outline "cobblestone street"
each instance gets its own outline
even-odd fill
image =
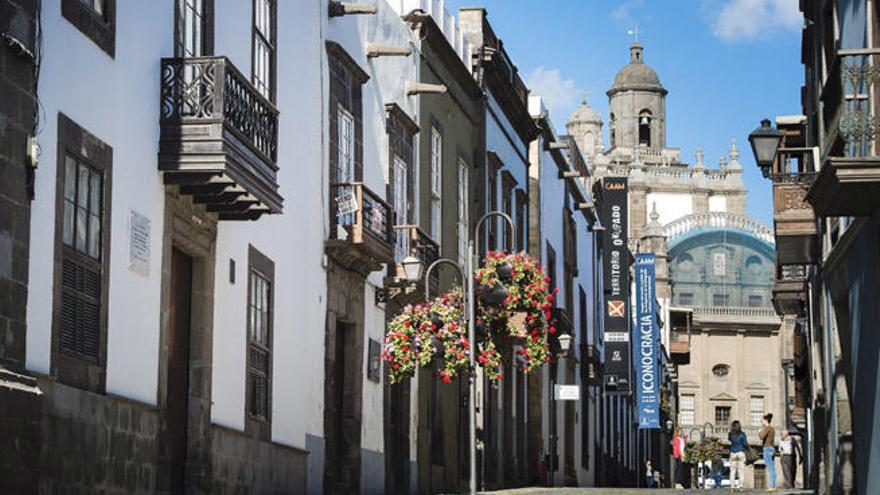
[[[541,495],[545,494],[560,495],[629,495],[652,494],[660,495],[665,494],[701,494],[710,495],[714,493],[724,494],[732,493],[728,490],[708,490],[694,489],[686,490],[664,489],[629,488],[525,488],[487,492],[479,492],[495,495]],[[774,493],[790,495],[812,495],[814,491],[799,489],[780,489]],[[736,492],[742,494],[764,494],[769,493],[764,489],[755,489]]]

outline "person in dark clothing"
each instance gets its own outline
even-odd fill
[[[802,453],[799,445],[796,439],[790,436],[788,431],[783,430],[781,433],[781,439],[779,443],[779,447],[781,456],[781,465],[785,482],[784,488],[795,488],[798,459],[800,458],[802,463]]]
[[[730,456],[729,460],[731,465],[730,476],[730,487],[734,490],[740,490],[743,485],[745,470],[746,451],[748,450],[748,442],[746,434],[742,431],[742,427],[739,421],[733,421],[730,428],[728,438],[730,442]]]
[[[710,474],[714,481],[714,489],[721,489],[723,476],[724,464],[722,459],[720,453],[716,453],[711,462],[711,470]]]

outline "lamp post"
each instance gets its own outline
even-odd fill
[[[425,295],[428,300],[429,281],[431,270],[441,264],[448,264],[456,267],[462,279],[464,305],[466,309],[468,322],[468,339],[470,343],[469,362],[469,390],[468,394],[469,438],[469,494],[476,495],[476,406],[475,402],[476,394],[476,370],[475,357],[476,349],[474,275],[477,268],[477,259],[476,250],[479,243],[479,233],[483,223],[488,219],[494,217],[501,217],[507,222],[510,228],[511,235],[506,239],[512,252],[513,241],[516,237],[516,227],[510,216],[503,212],[497,211],[492,211],[483,215],[477,222],[474,229],[474,236],[468,242],[468,251],[464,267],[450,259],[442,258],[435,261],[429,266],[425,273]],[[410,274],[407,270],[407,259],[413,264],[418,264],[418,268],[410,266],[413,275],[421,271],[421,263],[417,260],[413,263],[410,256],[402,262],[407,280],[410,280]]]
[[[554,484],[555,460],[557,449],[558,436],[556,430],[556,410],[555,387],[556,383],[555,376],[558,371],[558,359],[566,357],[570,348],[572,338],[570,334],[566,333],[562,333],[557,338],[560,350],[555,356],[554,363],[556,366],[549,369],[549,377],[548,417],[549,435],[550,445],[548,451],[548,487],[552,487]]]
[[[771,121],[768,119],[763,119],[760,126],[750,133],[748,138],[757,164],[761,169],[764,177],[769,178],[771,174],[771,170],[778,149],[782,139],[782,135],[779,130],[771,126]]]

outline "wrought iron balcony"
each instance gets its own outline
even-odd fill
[[[392,210],[391,206],[361,182],[332,184],[330,188],[331,210],[329,239],[324,243],[327,254],[344,266],[365,275],[381,268],[382,263],[394,263],[394,238],[392,228]]]
[[[776,278],[772,291],[773,305],[777,313],[781,315],[802,315],[805,313],[808,295],[808,277],[809,271],[807,266],[803,265],[786,265],[778,264]]]
[[[877,131],[876,102],[874,94],[880,71],[876,58],[880,53],[880,48],[840,50],[831,63],[832,67],[821,94],[823,135],[821,145],[823,164],[806,198],[820,216],[860,216],[869,215],[880,207],[880,157],[875,139]]]
[[[181,194],[191,195],[194,202],[206,204],[208,211],[217,212],[221,220],[238,220],[255,219],[265,213],[281,213],[283,199],[278,192],[277,174],[278,110],[270,101],[263,97],[226,57],[200,57],[196,58],[162,58],[159,160],[159,169],[163,171],[165,184],[179,184]]]

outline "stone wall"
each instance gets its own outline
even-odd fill
[[[306,476],[307,452],[267,441],[260,441],[251,436],[214,425],[210,429],[211,458],[210,463],[211,474],[209,485],[203,486],[199,493],[306,493]]]
[[[153,493],[158,487],[158,472],[160,416],[157,409],[127,400],[93,393],[61,384],[46,378],[39,381],[44,394],[44,410],[42,416],[42,436],[40,493],[73,493],[97,490],[108,493]]]
[[[23,370],[25,357],[26,316],[30,214],[30,199],[28,190],[32,187],[33,171],[27,163],[27,137],[32,131],[35,117],[34,52],[36,44],[35,25],[35,1],[0,0],[0,31],[22,44],[14,47],[4,42],[0,48],[0,119],[0,366],[4,365]]]

